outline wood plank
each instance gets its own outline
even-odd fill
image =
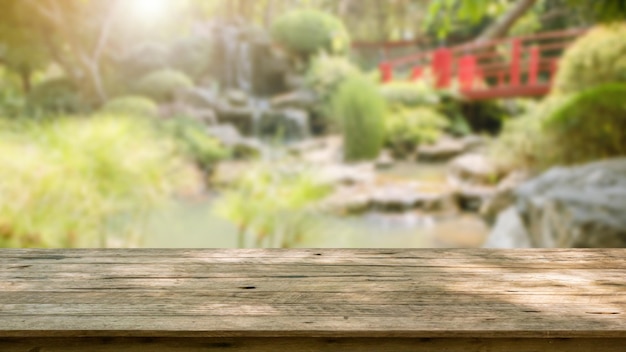
[[[311,250],[278,251],[274,250],[52,250],[0,250],[0,338],[100,337],[155,338],[216,338],[229,337],[254,338],[302,338],[319,337],[345,339],[361,337],[396,338],[626,338],[626,261],[623,250],[546,250],[532,251],[440,250]]]
[[[269,338],[206,339],[190,338],[181,339],[147,338],[136,339],[112,338],[84,338],[71,341],[63,339],[0,339],[0,351],[7,352],[116,352],[122,351],[131,352],[157,351],[162,352],[218,352],[222,351],[237,352],[252,351],[265,352],[288,351],[325,352],[331,351],[352,352],[431,352],[436,351],[455,352],[516,351],[575,352],[601,351],[606,352],[623,352],[623,347],[626,343],[626,339],[425,339],[399,339],[377,338],[341,339],[296,338]]]

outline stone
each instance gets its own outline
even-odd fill
[[[240,90],[231,90],[226,93],[226,95],[227,99],[230,105],[237,107],[244,107],[248,106],[249,102],[250,99],[246,93]]]
[[[417,152],[419,160],[433,162],[449,160],[465,152],[467,146],[461,141],[456,139],[444,138],[434,144],[428,145],[423,145],[418,148]]]
[[[346,185],[348,186],[360,184],[370,184],[375,181],[376,177],[373,164],[369,164],[364,164],[349,165],[337,164],[333,164],[321,166],[319,173],[320,180],[324,183],[337,186]]]
[[[495,187],[471,185],[462,185],[456,187],[456,194],[461,208],[466,211],[478,213],[485,203],[487,202],[495,196],[497,192]]]
[[[199,122],[205,125],[210,126],[217,124],[218,120],[217,115],[213,109],[209,108],[198,108],[178,102],[171,104],[167,104],[159,106],[159,114],[162,118],[167,119],[178,117],[185,117]]]
[[[455,186],[464,185],[495,185],[501,175],[498,169],[485,155],[472,153],[463,155],[456,158],[450,163],[448,173],[449,182]]]
[[[317,99],[314,93],[310,91],[306,90],[298,90],[276,96],[272,98],[270,103],[273,108],[278,109],[289,108],[310,109],[317,103]]]
[[[500,213],[515,203],[515,190],[522,184],[529,179],[529,173],[522,171],[516,171],[511,173],[499,183],[492,197],[488,198],[482,205],[480,209],[480,214],[484,219],[492,225],[494,223],[499,213]]]
[[[233,124],[242,134],[249,135],[253,135],[253,119],[255,112],[251,107],[238,107],[230,105],[226,100],[222,99],[218,104],[217,112],[218,114],[218,119],[220,123],[226,123]]]
[[[225,146],[233,150],[233,157],[237,159],[245,159],[256,158],[263,154],[264,147],[258,140],[243,137],[233,125],[229,124],[221,124],[223,125],[212,126],[207,129],[207,133],[215,138]]]
[[[510,207],[498,216],[497,221],[486,242],[482,248],[497,249],[532,248],[529,235],[523,221],[515,207]]]
[[[554,168],[541,176],[524,184],[516,190],[516,209],[525,223],[533,247],[546,248],[626,248],[626,184],[626,158],[598,162],[578,167],[564,168]]]
[[[217,105],[218,101],[218,97],[214,90],[210,88],[200,87],[193,87],[195,88],[186,89],[181,91],[177,93],[176,98],[176,102],[189,106],[196,108],[205,109],[215,109]]]
[[[430,212],[452,213],[457,211],[456,203],[454,194],[452,190],[441,186],[415,182],[398,182],[394,183],[377,185],[372,188],[371,193],[371,202],[373,209],[380,211],[391,212],[403,212],[418,209]]]
[[[217,186],[227,186],[231,185],[235,182],[250,168],[250,164],[248,162],[240,161],[224,161],[217,164],[211,178],[212,185]]]
[[[322,208],[334,212],[346,215],[347,214],[362,214],[370,209],[370,194],[366,191],[364,192],[362,187],[353,186],[351,187],[340,187],[332,194],[328,198],[322,202]]]
[[[392,168],[395,164],[395,159],[394,159],[391,151],[387,150],[383,150],[378,158],[375,162],[375,165],[377,169],[381,170],[388,169]]]

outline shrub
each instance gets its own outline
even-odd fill
[[[155,135],[149,125],[142,120],[105,115],[91,118],[63,118],[34,122],[28,120],[0,121],[0,180],[0,247],[87,247],[104,246],[114,236],[124,245],[137,245],[143,228],[142,215],[166,201],[172,192],[187,184],[190,179],[184,171],[182,160],[174,156],[172,143]]]
[[[312,168],[305,165],[294,164],[292,160],[282,160],[274,163],[261,163],[253,165],[237,180],[232,188],[224,192],[215,208],[217,214],[235,223],[239,229],[239,247],[245,247],[248,235],[254,239],[255,248],[264,246],[288,248],[299,242],[311,224],[311,218],[317,211],[316,204],[327,196],[331,190],[330,186],[320,181],[316,178]]]
[[[321,100],[322,104],[326,106],[330,103],[332,96],[336,93],[343,82],[348,78],[359,74],[359,69],[354,65],[347,58],[338,56],[331,56],[326,54],[322,54],[315,57],[312,61],[306,75],[306,83],[307,87],[315,92]]]
[[[541,165],[548,166],[548,153],[557,146],[551,135],[546,132],[543,126],[546,119],[554,112],[562,106],[564,99],[562,96],[555,95],[547,98],[523,115],[507,121],[504,125],[503,130],[499,137],[490,145],[489,152],[492,158],[499,166],[502,170],[525,169],[532,169],[539,168]]]
[[[340,87],[338,93],[332,98],[333,115],[338,118],[344,137],[344,155],[346,160],[355,161],[373,159],[378,156],[383,145],[385,129],[383,118],[385,114],[385,103],[375,84],[363,76],[357,75],[346,80]]]
[[[615,82],[626,82],[626,24],[614,24],[616,25],[598,27],[592,30],[586,35],[577,41],[566,53],[560,63],[560,67],[555,82],[555,93],[574,93],[606,83]]]
[[[179,152],[193,160],[204,172],[211,172],[218,161],[228,157],[228,152],[218,141],[206,133],[206,127],[199,121],[188,118],[178,117],[161,122],[161,131],[174,140],[177,146]]]
[[[433,88],[422,82],[395,81],[380,86],[381,93],[390,106],[416,107],[419,106],[433,106],[441,103],[442,99],[439,92]]]
[[[288,51],[300,56],[309,57],[310,55],[317,54],[323,51],[332,54],[341,54],[346,53],[349,48],[350,42],[350,37],[344,25],[341,20],[334,16],[320,11],[307,9],[308,10],[295,10],[288,13],[279,18],[273,23],[271,31],[275,41],[285,47]]]
[[[551,150],[551,156],[557,163],[571,164],[587,162],[600,159],[626,155],[626,84],[613,83],[601,85],[570,97],[565,103],[548,117],[544,124],[546,131],[553,136],[554,140],[560,141]]]
[[[137,85],[137,93],[149,97],[158,102],[165,102],[173,100],[177,92],[181,90],[193,87],[193,83],[191,79],[182,72],[174,70],[167,69],[153,72],[140,79]]]
[[[169,61],[172,67],[183,72],[196,81],[207,73],[212,64],[213,46],[211,39],[199,36],[193,36],[191,37],[183,38],[175,42],[172,47]]]
[[[103,106],[102,111],[107,113],[116,114],[136,116],[144,116],[153,117],[158,115],[158,106],[151,100],[147,98],[139,96],[126,96],[113,99],[108,102]]]
[[[81,98],[75,85],[67,79],[63,78],[59,78],[42,82],[42,83],[34,87],[27,97],[27,107],[33,112],[38,112],[62,114],[67,113],[76,113],[86,110],[86,104]]]
[[[404,109],[398,110],[388,115],[385,120],[387,138],[387,142],[398,155],[403,155],[413,152],[418,145],[422,144],[435,142],[441,135],[443,130],[449,126],[450,124],[447,118],[432,108],[421,107],[413,109]]]

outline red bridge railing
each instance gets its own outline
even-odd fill
[[[451,87],[456,80],[461,93],[469,100],[478,100],[518,97],[541,96],[549,93],[552,81],[558,68],[558,62],[563,53],[577,37],[585,33],[587,29],[573,29],[563,31],[542,33],[535,35],[483,42],[475,42],[453,47],[442,48],[380,63],[381,80],[385,83],[390,82],[402,72],[406,79],[415,80],[421,78],[425,73],[426,69],[430,69],[434,77],[436,87],[443,89]]]

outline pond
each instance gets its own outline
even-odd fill
[[[376,211],[370,211],[363,214],[345,217],[331,215],[321,216],[315,220],[313,233],[302,240],[297,247],[316,248],[473,248],[482,245],[489,231],[488,226],[477,215],[461,213],[450,215],[434,215],[414,210],[401,213],[393,214]],[[215,194],[196,201],[184,200],[166,209],[156,212],[150,216],[144,247],[153,248],[235,248],[237,243],[237,228],[233,224],[214,215],[212,208],[219,194]],[[409,179],[445,182],[445,164],[423,164],[404,162],[379,173],[380,177],[399,179]]]

